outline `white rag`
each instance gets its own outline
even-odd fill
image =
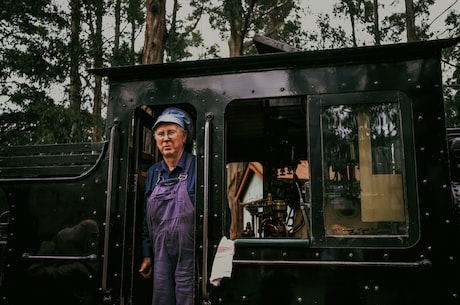
[[[211,275],[209,281],[215,286],[219,286],[221,280],[225,277],[231,278],[232,268],[232,264],[234,252],[234,241],[228,239],[224,236],[221,240],[218,246],[217,250],[212,267]]]

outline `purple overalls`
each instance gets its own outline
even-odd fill
[[[193,159],[189,157],[186,161],[186,167],[178,178],[165,179],[160,175],[155,188],[147,200],[147,222],[153,246],[153,288],[152,305],[192,305],[194,288],[194,207],[187,190],[187,173]]]

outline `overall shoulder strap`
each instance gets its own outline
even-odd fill
[[[191,164],[193,160],[194,159],[192,154],[187,153],[186,157],[185,166],[184,170],[182,172],[179,176],[179,180],[181,181],[185,181],[186,180],[188,176],[188,172]]]
[[[188,173],[188,171],[191,165],[193,160],[194,160],[194,156],[190,153],[187,153],[187,157],[186,164],[184,171],[184,172]]]

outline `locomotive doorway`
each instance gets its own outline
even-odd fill
[[[144,279],[138,271],[141,265],[143,259],[142,248],[142,244],[144,220],[144,198],[146,185],[147,171],[153,164],[161,160],[161,155],[155,144],[152,128],[157,118],[165,108],[173,106],[183,109],[189,113],[196,122],[196,113],[191,105],[181,104],[175,104],[173,105],[143,105],[135,109],[133,116],[131,137],[129,141],[130,151],[129,155],[128,176],[129,177],[128,186],[129,187],[126,214],[125,234],[126,238],[125,251],[127,259],[125,259],[125,277],[123,281],[125,298],[131,299],[134,305],[150,304],[152,296],[152,278]],[[194,152],[195,141],[192,141],[191,146],[186,148]],[[128,273],[130,278],[126,279]]]

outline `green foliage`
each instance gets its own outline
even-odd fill
[[[336,28],[331,26],[330,16],[327,14],[321,14],[318,19],[317,23],[320,29],[320,34],[317,38],[318,49],[326,49],[343,47],[351,45],[351,40],[346,34],[345,30],[341,27]]]
[[[66,44],[64,40],[67,22],[63,13],[49,0],[40,0],[36,1],[4,1],[4,5],[0,11],[2,21],[0,25],[0,82],[7,85],[2,86],[2,95],[7,97],[4,103],[1,116],[1,143],[13,143],[17,144],[34,143],[42,141],[65,141],[65,136],[59,139],[59,133],[53,130],[58,125],[61,129],[63,125],[55,124],[51,127],[47,127],[55,118],[53,111],[54,104],[52,95],[51,86],[57,82],[63,82],[67,76]],[[12,123],[6,127],[5,123]]]
[[[78,46],[70,43],[70,22],[68,1],[48,0],[3,0],[0,5],[0,116],[0,143],[9,144],[54,143],[76,141],[91,141],[94,127],[103,128],[103,119],[90,111],[94,105],[94,77],[85,71],[91,67],[109,65],[115,66],[140,63],[141,50],[136,50],[136,41],[145,27],[145,0],[80,0],[82,20]],[[218,44],[205,45],[199,22],[207,18],[222,40],[233,42],[233,47],[241,48],[241,54],[247,55],[257,53],[251,41],[254,34],[258,33],[303,49],[324,49],[348,47],[370,43],[374,28],[373,0],[337,0],[333,14],[305,15],[303,10],[308,8],[305,0],[261,0],[245,1],[223,0],[177,0],[178,8],[167,17],[168,27],[165,60],[170,62],[188,59],[199,49],[199,59],[220,57],[221,50]],[[445,17],[446,31],[442,33],[433,33],[428,19],[434,0],[414,1],[417,36],[420,40],[429,39],[436,35],[452,37],[460,35],[460,16],[454,12]],[[63,93],[68,93],[70,68],[70,51],[81,47],[77,79],[82,82],[82,89],[78,92],[82,110],[71,115],[67,101],[61,101]],[[396,43],[405,40],[405,12],[397,12],[383,17],[379,23],[379,32],[382,43]],[[458,87],[445,87],[447,126],[460,126],[460,96]],[[443,53],[446,64],[450,66],[449,84],[458,84],[460,79],[458,64],[460,57],[458,47],[447,50]],[[113,20],[117,14],[121,17],[119,41],[112,36],[113,25],[107,26],[107,20]],[[314,19],[319,28],[319,32],[301,27],[306,18]],[[368,34],[366,38],[349,35],[350,20],[360,33]],[[393,7],[396,3],[380,1],[379,9]],[[104,37],[100,36],[97,29],[104,17]],[[334,17],[348,21],[340,25],[334,25]],[[61,87],[59,94],[54,90]]]
[[[118,66],[131,65],[135,63],[139,63],[140,62],[141,54],[140,52],[133,52],[131,48],[131,47],[127,41],[123,41],[119,48],[114,50],[113,51],[111,55],[110,61],[113,65],[114,66]]]
[[[120,43],[115,46],[110,53],[107,49],[105,53],[111,66],[117,66],[132,65],[140,63],[142,55],[140,50],[135,50],[135,41],[138,36],[145,27],[145,1],[141,0],[120,0],[120,8],[115,7],[114,10],[118,9],[123,23],[122,30],[119,37],[114,39],[120,39]],[[115,41],[109,41],[110,44],[115,44]],[[113,9],[110,5],[106,9]],[[103,16],[106,18],[110,18],[110,13],[109,16]]]
[[[460,61],[460,46],[458,46],[442,50],[445,65],[449,67],[452,72],[452,76],[445,80],[448,85],[444,87],[445,105],[445,109],[447,117],[447,127],[460,127],[460,65],[458,64]],[[453,37],[460,37],[460,13],[451,12],[446,18],[445,21],[449,35]]]
[[[218,1],[212,3],[206,8],[211,26],[219,31],[219,36],[224,40],[230,39],[233,49],[240,49],[234,52],[248,55],[257,53],[252,43],[252,37],[257,33],[288,43],[296,43],[301,33],[300,0],[289,0],[283,1],[271,0],[237,1],[227,0],[222,3]]]
[[[165,61],[172,62],[183,60],[193,56],[191,49],[196,48],[203,47],[203,40],[201,31],[197,27],[205,12],[205,8],[209,0],[200,1],[194,0],[187,2],[184,6],[180,5],[177,6],[177,10],[172,12],[171,16],[167,17],[168,29],[165,53],[166,51]],[[180,18],[178,17],[182,9],[190,12],[185,14],[185,18]]]
[[[86,112],[82,111],[76,118],[71,115],[69,108],[61,105],[57,105],[53,99],[48,96],[46,92],[38,89],[31,89],[27,86],[23,86],[12,96],[11,101],[21,101],[22,107],[16,107],[15,111],[3,112],[0,116],[0,145],[19,145],[49,143],[59,143],[70,142],[70,132],[72,124],[74,120],[80,120],[85,125],[90,125],[91,116]],[[89,134],[86,132],[81,132],[75,141],[89,141]]]

